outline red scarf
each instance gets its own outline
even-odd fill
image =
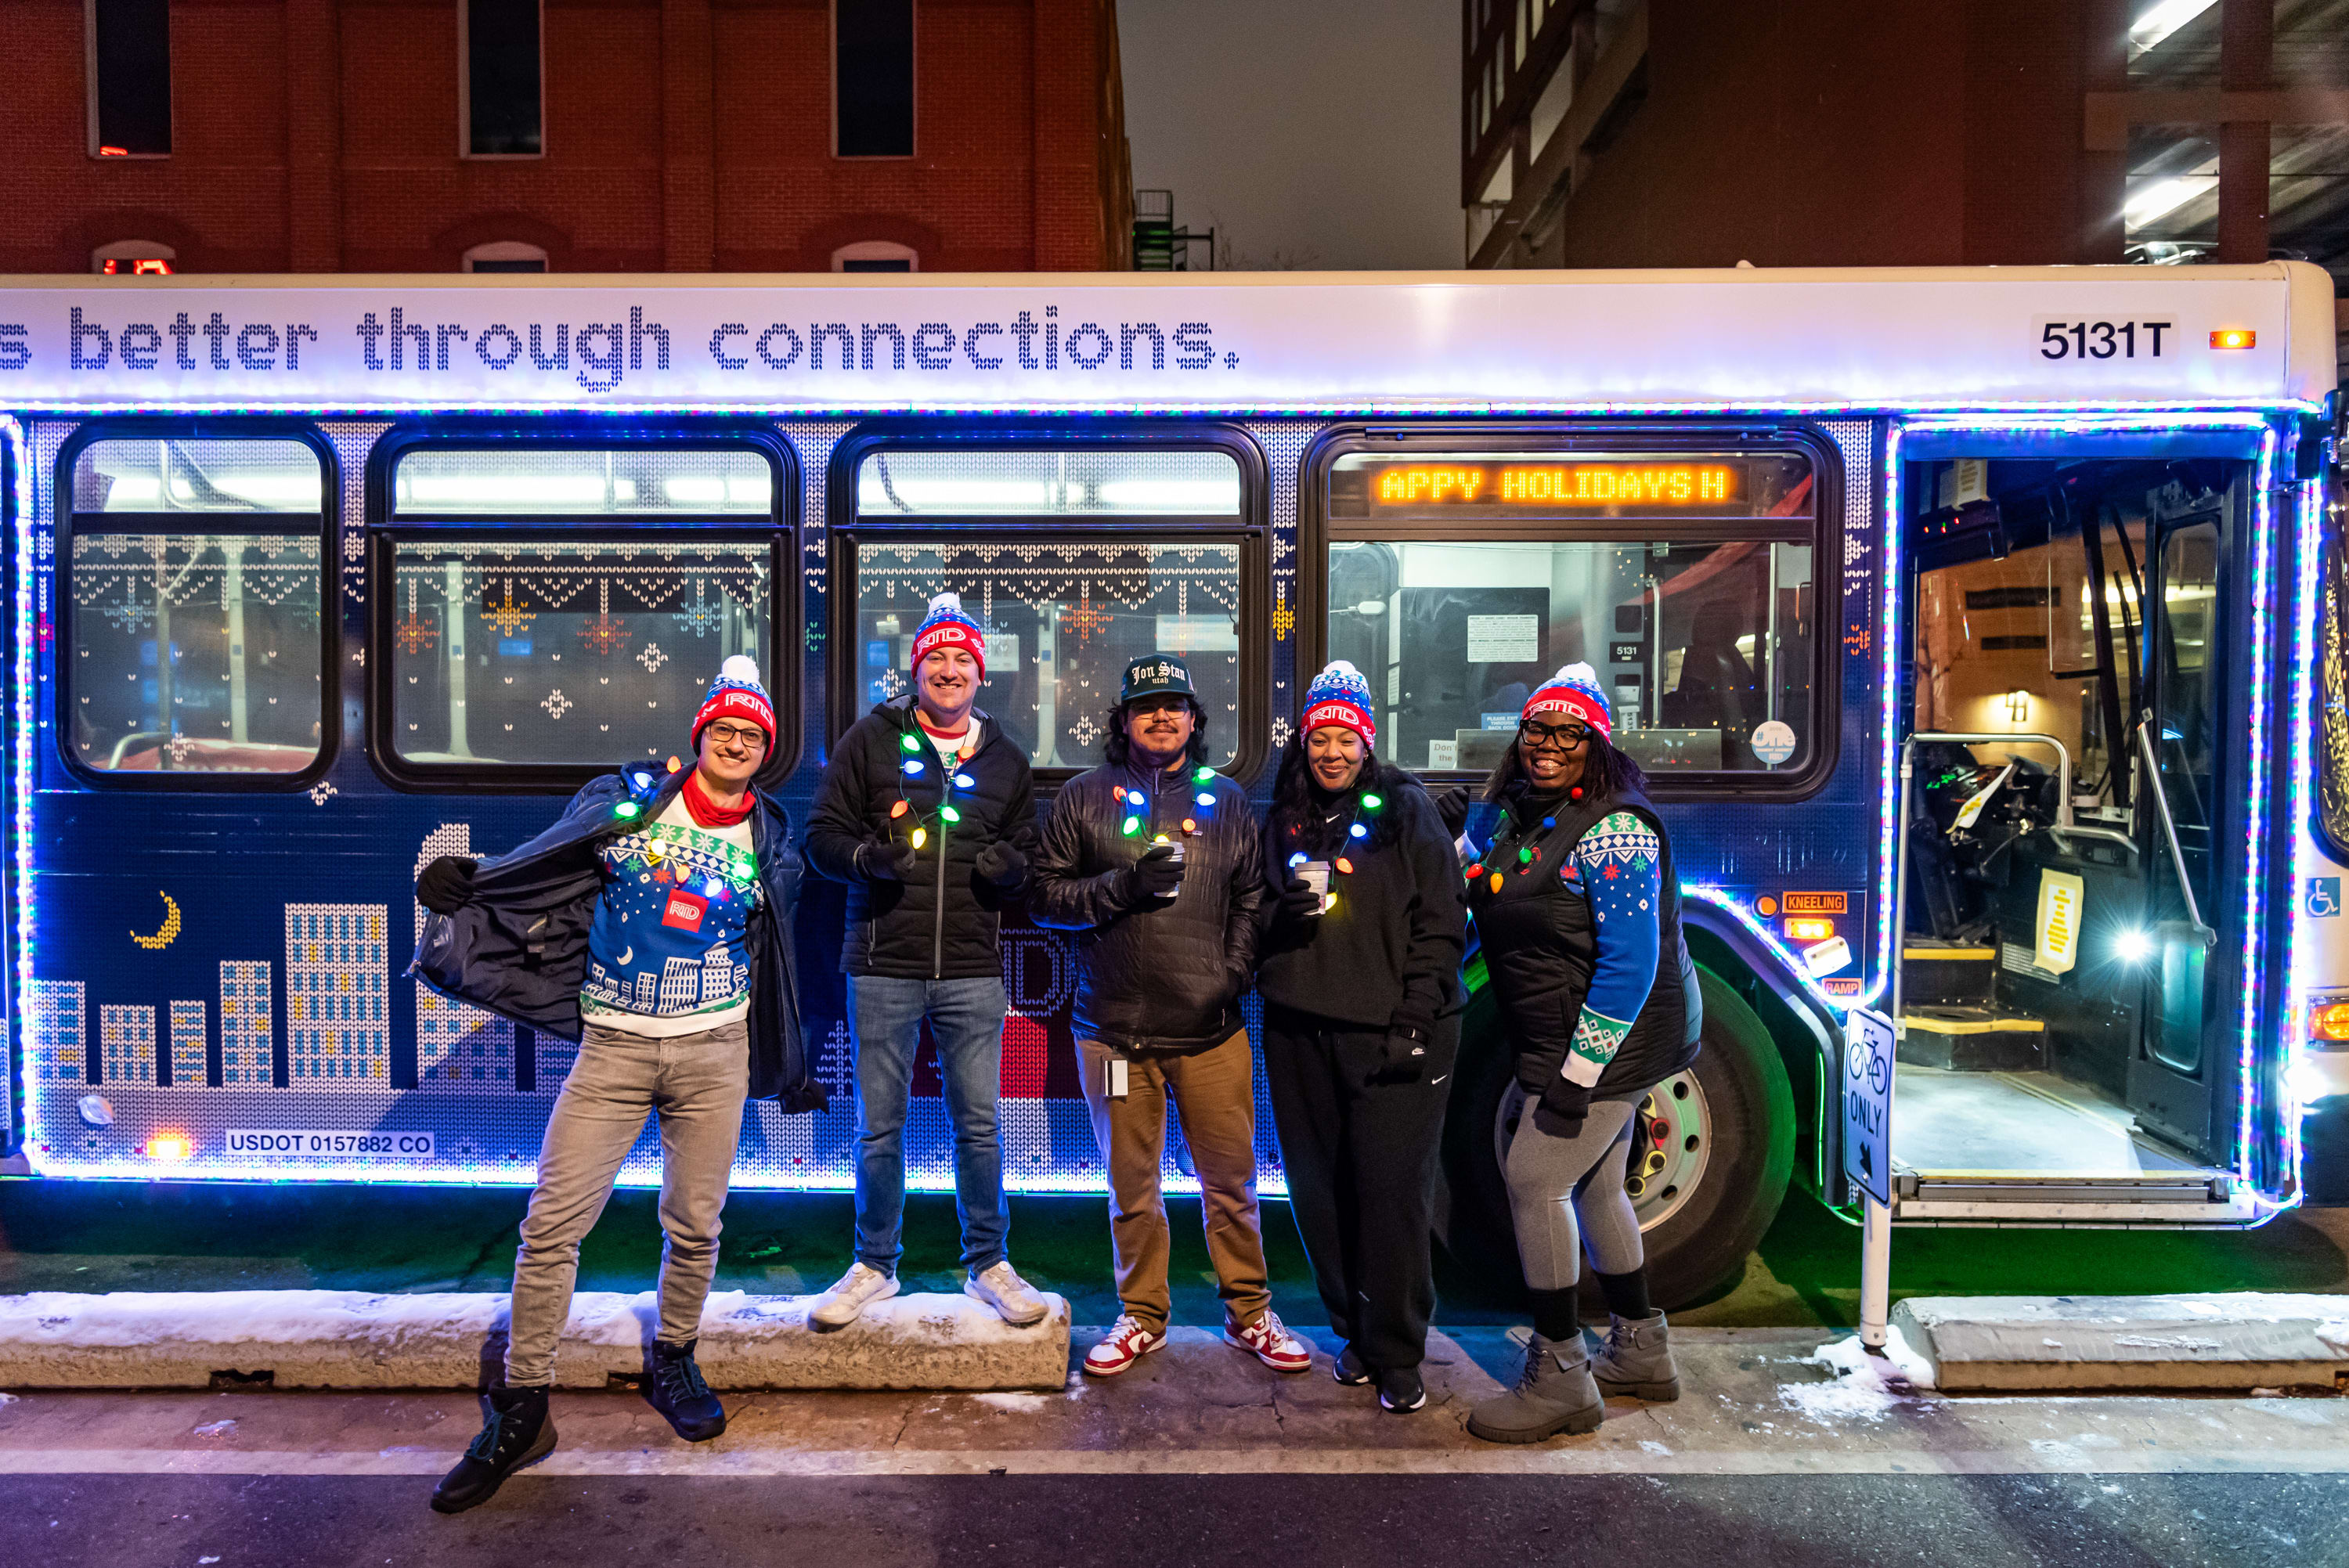
[[[704,829],[719,829],[738,826],[746,820],[756,804],[755,793],[746,789],[739,808],[730,809],[719,806],[702,784],[698,769],[688,776],[681,793],[694,824]]]

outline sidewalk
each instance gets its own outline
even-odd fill
[[[1685,1395],[1672,1405],[1612,1401],[1600,1433],[1518,1448],[1481,1443],[1464,1432],[1466,1410],[1515,1374],[1518,1351],[1505,1330],[1469,1330],[1432,1342],[1428,1408],[1406,1418],[1381,1412],[1369,1391],[1334,1383],[1322,1343],[1311,1373],[1280,1377],[1203,1330],[1178,1329],[1170,1346],[1116,1380],[1071,1379],[1061,1393],[746,1395],[730,1398],[730,1430],[707,1446],[681,1443],[638,1396],[620,1391],[555,1396],[561,1447],[533,1476],[874,1476],[1312,1474],[1758,1476],[2349,1474],[2349,1398],[1949,1397],[1897,1392],[1841,1338],[1815,1330],[1691,1330],[1679,1336]],[[0,1406],[0,1476],[130,1474],[416,1477],[418,1502],[475,1431],[476,1402],[459,1395],[27,1393]],[[1099,1329],[1077,1337],[1079,1356]]]

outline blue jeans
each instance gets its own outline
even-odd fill
[[[855,1196],[857,1259],[867,1266],[895,1275],[900,1254],[905,1184],[903,1140],[921,1023],[926,1016],[937,1047],[947,1102],[954,1127],[957,1201],[966,1268],[976,1274],[1005,1259],[1008,1225],[998,1124],[1002,1027],[1009,1005],[1000,977],[930,980],[852,975],[859,1139]]]

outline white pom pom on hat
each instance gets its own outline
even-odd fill
[[[746,655],[739,654],[728,656],[721,665],[720,676],[756,686],[762,685],[761,673],[756,662]]]

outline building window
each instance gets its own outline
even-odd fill
[[[915,34],[913,0],[833,0],[835,134],[838,157],[911,157],[915,139]]]
[[[168,156],[171,150],[171,53],[168,0],[86,0],[88,138],[92,156],[116,158]]]
[[[843,273],[907,273],[918,271],[918,253],[911,247],[891,242],[870,241],[856,242],[840,247],[832,253],[832,271]]]
[[[300,775],[318,762],[324,744],[325,555],[322,549],[325,484],[318,453],[301,440],[99,438],[72,458],[70,534],[61,546],[67,563],[63,747],[78,769],[109,777],[168,775],[182,785],[204,775]]]
[[[133,240],[118,242],[98,247],[92,252],[91,271],[99,275],[170,275],[177,271],[175,248],[153,242]]]
[[[471,247],[464,252],[462,261],[463,272],[478,273],[543,273],[550,270],[544,248],[518,242],[492,242]]]
[[[461,143],[464,156],[486,158],[543,155],[543,57],[540,0],[460,0],[460,19],[463,46],[464,81],[460,98]]]

